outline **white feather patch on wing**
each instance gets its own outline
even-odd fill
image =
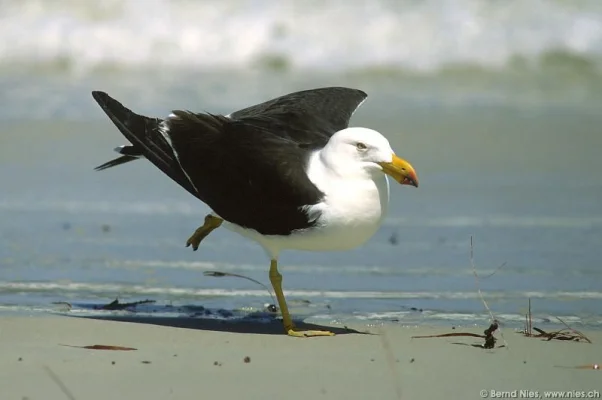
[[[195,190],[198,192],[197,188],[188,174],[181,164],[178,153],[173,145],[169,132],[170,130],[171,120],[179,118],[175,114],[171,113],[167,118],[160,123],[159,127],[159,131],[165,139],[171,148],[174,155],[186,177]]]
[[[127,147],[131,147],[128,145],[122,145],[117,147],[116,148],[115,146],[114,151],[120,154],[125,155],[132,157],[141,158],[145,158],[145,156],[143,155],[136,155],[126,154],[122,152],[123,149]]]

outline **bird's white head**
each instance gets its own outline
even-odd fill
[[[341,176],[363,174],[367,173],[373,176],[384,172],[401,184],[410,185],[418,187],[418,179],[414,168],[406,161],[398,157],[393,151],[387,139],[377,131],[368,128],[354,127],[335,132],[322,152],[322,156],[333,171]]]

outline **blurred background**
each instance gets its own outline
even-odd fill
[[[280,0],[105,0],[101,1],[1,0],[0,11],[0,310],[53,310],[52,302],[65,301],[81,305],[106,303],[118,296],[125,302],[150,298],[162,304],[190,304],[229,309],[260,309],[271,299],[265,290],[249,281],[203,277],[205,269],[239,273],[267,283],[268,260],[257,245],[225,230],[216,230],[195,253],[183,245],[208,210],[145,160],[97,173],[92,168],[115,156],[111,149],[126,142],[90,96],[90,90],[104,90],[140,114],[163,117],[174,108],[225,113],[293,91],[323,86],[340,85],[366,90],[370,97],[352,118],[352,125],[375,128],[388,137],[398,154],[413,163],[421,179],[420,189],[392,186],[392,210],[382,229],[367,245],[354,251],[329,253],[286,252],[281,259],[285,288],[297,314],[343,324],[347,319],[400,323],[481,321],[486,319],[469,262],[470,236],[475,238],[475,262],[482,277],[506,263],[496,274],[479,282],[492,310],[506,323],[521,326],[529,297],[536,317],[544,322],[559,316],[574,324],[602,326],[602,2],[595,0],[474,1],[470,0]]]

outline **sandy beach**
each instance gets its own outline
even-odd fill
[[[492,391],[531,390],[545,398],[544,390],[602,391],[601,370],[570,368],[602,362],[602,332],[586,332],[593,344],[530,339],[509,330],[501,332],[509,347],[485,350],[471,345],[483,343],[481,339],[465,337],[418,339],[411,336],[465,331],[461,328],[427,327],[367,327],[369,334],[348,333],[329,338],[295,339],[280,334],[278,324],[204,324],[194,320],[140,320],[136,323],[55,316],[39,317],[5,316],[0,319],[0,374],[2,399],[188,399],[211,398],[231,399],[312,398],[351,399],[431,399],[439,397],[465,399],[482,399],[482,389],[492,398]],[[131,351],[93,350],[67,346],[109,345],[137,348]],[[479,328],[465,330],[481,334]]]
[[[576,398],[601,398],[602,372],[590,366],[602,363],[602,133],[602,1],[476,1],[472,0],[370,1],[224,0],[186,1],[165,0],[75,1],[2,0],[0,11],[0,231],[0,400],[204,400],[387,399]],[[215,229],[195,253],[185,243],[212,209],[144,159],[98,173],[94,168],[117,156],[113,149],[128,143],[90,94],[102,90],[139,114],[164,119],[175,109],[223,115],[291,92],[340,85],[365,91],[369,96],[351,118],[350,126],[374,129],[386,137],[395,153],[411,162],[420,178],[420,189],[391,185],[389,206],[381,227],[363,247],[341,252],[282,251],[279,266],[291,314],[310,323],[334,325],[335,337],[297,339],[284,336],[282,325],[266,306],[276,304],[268,275],[270,259],[258,244],[226,229]],[[549,331],[562,328],[557,318],[584,332],[593,342],[547,341],[517,333],[529,311],[535,326]],[[509,346],[485,351],[482,337],[412,338],[456,332],[482,334],[489,324],[487,309],[502,323],[497,343]],[[234,201],[249,201],[234,186],[227,191]],[[93,345],[130,347],[129,351],[84,348]],[[117,299],[122,307],[106,307]]]

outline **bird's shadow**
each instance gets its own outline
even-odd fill
[[[187,329],[191,329],[207,331],[236,333],[251,334],[276,335],[283,335],[285,334],[281,320],[275,319],[268,322],[245,319],[231,319],[225,320],[194,317],[131,316],[117,315],[96,315],[94,316],[72,316],[75,318],[79,318],[130,323],[146,324]],[[362,332],[346,327],[337,327],[307,323],[301,321],[295,320],[295,324],[298,330],[324,330],[332,332],[336,335],[349,334],[371,334],[368,332]]]
[[[170,327],[208,331],[250,334],[277,335],[285,335],[281,319],[275,314],[266,312],[242,313],[231,310],[208,310],[201,306],[185,306],[179,309],[171,315],[154,315],[148,312],[140,313],[135,309],[131,309],[124,314],[123,310],[118,312],[99,310],[99,306],[87,304],[81,307],[88,310],[96,310],[91,314],[78,315],[69,313],[62,314],[75,318],[89,319],[129,323],[146,324]],[[300,319],[294,319],[297,330],[327,330],[337,335],[348,334],[370,334],[367,332],[363,332],[346,327],[331,326],[307,323]],[[152,308],[156,311],[165,311],[165,307]],[[189,312],[180,312],[185,310]]]

